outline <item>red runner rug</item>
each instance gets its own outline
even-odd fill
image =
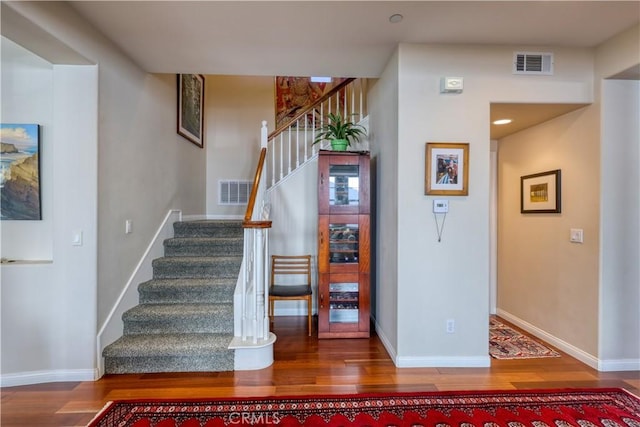
[[[117,401],[109,403],[88,427],[179,427],[258,426],[358,426],[503,427],[570,427],[640,427],[640,399],[621,389],[568,389],[562,390],[447,392],[335,395],[324,396],[245,398]]]

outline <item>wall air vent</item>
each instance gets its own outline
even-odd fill
[[[253,182],[251,181],[225,180],[219,180],[218,197],[218,204],[223,205],[247,205]]]
[[[547,52],[515,52],[513,62],[513,74],[530,74],[553,75],[553,68],[554,64],[553,53]]]

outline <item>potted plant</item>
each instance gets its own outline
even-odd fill
[[[366,130],[362,125],[356,124],[343,118],[340,113],[334,114],[329,112],[326,123],[315,130],[318,131],[314,140],[314,144],[318,143],[324,140],[329,140],[334,151],[345,151],[347,147],[351,145],[351,142],[359,142],[360,138],[366,135]]]

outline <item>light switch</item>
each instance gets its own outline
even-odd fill
[[[570,229],[570,242],[575,243],[583,243],[583,229]]]
[[[72,240],[71,244],[74,246],[82,246],[83,244],[83,232],[81,231],[74,231],[72,235]]]
[[[129,234],[132,233],[132,220],[128,219],[125,222],[125,234]]]
[[[436,213],[447,213],[448,211],[449,206],[448,204],[448,200],[444,199],[435,199],[437,200],[433,200],[433,212]]]

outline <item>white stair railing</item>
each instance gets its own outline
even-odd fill
[[[235,315],[235,338],[241,338],[241,342],[257,344],[270,339],[268,311],[268,286],[269,272],[268,255],[269,229],[271,225],[269,218],[269,206],[266,199],[266,171],[264,167],[267,151],[267,130],[266,121],[263,121],[261,131],[261,152],[258,166],[254,180],[252,191],[243,223],[244,233],[244,255],[241,274],[239,280],[239,295],[240,301],[235,301],[240,307],[240,316]]]
[[[311,159],[322,149],[328,148],[328,141],[313,145],[316,135],[316,129],[324,122],[327,115],[333,112],[340,112],[343,117],[349,116],[356,123],[360,122],[367,116],[366,95],[366,79],[358,79],[348,78],[343,82],[304,111],[297,114],[288,124],[275,130],[268,138],[267,181],[271,187]]]

